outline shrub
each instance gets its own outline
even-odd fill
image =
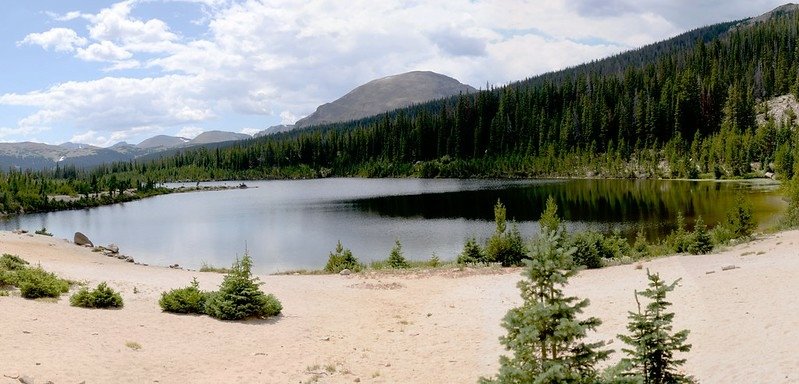
[[[711,252],[713,248],[713,242],[710,234],[708,233],[707,228],[700,215],[695,223],[694,230],[691,235],[691,239],[687,251],[692,254],[705,254]]]
[[[684,218],[681,212],[678,212],[677,217],[677,226],[675,230],[671,232],[667,239],[667,242],[674,252],[679,253],[688,252],[688,246],[691,242],[690,233],[686,231],[685,227]]]
[[[601,256],[606,259],[627,257],[632,253],[632,249],[627,240],[622,236],[618,230],[615,230],[612,234],[608,235],[602,236],[600,251]]]
[[[267,317],[279,314],[282,310],[282,306],[278,299],[271,294],[267,295],[259,289],[259,279],[251,276],[252,259],[245,251],[243,258],[234,262],[229,273],[225,275],[219,291],[209,294],[205,303],[205,313],[213,317],[224,320],[237,320],[254,317]]]
[[[482,263],[487,263],[485,255],[483,251],[478,243],[474,237],[472,237],[467,239],[462,252],[458,255],[457,260],[458,265],[464,265]]]
[[[36,230],[35,233],[35,234],[47,236],[53,236],[53,234],[48,232],[47,231],[46,227],[42,227],[40,230]]]
[[[488,239],[485,250],[485,259],[489,262],[499,262],[505,267],[517,265],[521,265],[523,260],[526,256],[527,251],[520,233],[515,223],[509,232],[507,231],[506,214],[506,210],[503,204],[498,200],[494,208],[496,229],[494,234]]]
[[[641,258],[645,257],[650,256],[651,252],[649,244],[644,234],[643,227],[642,225],[638,231],[634,242],[632,248],[632,250],[636,258]]]
[[[48,297],[57,298],[63,293],[68,292],[70,283],[63,279],[59,278],[54,274],[46,271],[40,267],[35,268],[26,268],[16,271],[14,284],[20,289],[21,296],[27,298],[35,298]]]
[[[751,205],[745,198],[743,194],[739,193],[736,197],[736,204],[727,212],[726,223],[724,224],[732,234],[734,238],[743,238],[751,236],[755,228],[755,223],[753,218]]]
[[[561,221],[557,214],[557,204],[552,196],[548,196],[546,203],[545,208],[541,215],[539,222],[540,227],[542,232],[547,231],[554,233],[555,232],[561,231]]]
[[[433,253],[428,261],[428,266],[435,268],[441,265],[441,263],[440,258],[436,255],[438,254]]]
[[[13,271],[20,270],[26,268],[29,264],[28,262],[18,256],[9,254],[3,254],[0,258],[0,270]]]
[[[345,269],[348,269],[354,272],[359,272],[362,268],[362,266],[356,258],[355,258],[350,250],[343,247],[340,241],[337,244],[335,251],[330,253],[328,261],[325,267],[325,271],[331,273],[338,273]]]
[[[716,225],[710,232],[710,234],[713,244],[720,244],[718,245],[728,244],[734,237],[734,233],[725,225]]]
[[[408,268],[410,267],[410,265],[403,255],[402,248],[400,241],[397,239],[395,242],[395,246],[393,247],[389,256],[387,262],[390,267],[395,269]]]
[[[108,286],[105,282],[101,282],[95,289],[91,290],[85,287],[82,288],[70,298],[70,304],[73,306],[87,308],[119,308],[123,307],[123,301],[121,295]]]
[[[594,232],[580,232],[571,236],[570,246],[576,249],[572,255],[572,261],[575,266],[583,266],[590,269],[598,268],[602,267],[602,257],[598,248],[601,247],[601,234]]]
[[[163,311],[175,313],[190,313],[201,314],[205,313],[205,304],[208,294],[200,290],[196,278],[194,278],[190,286],[183,288],[171,290],[167,292],[163,292],[159,304]]]

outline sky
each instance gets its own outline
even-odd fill
[[[109,146],[121,141],[136,143],[160,133],[191,138],[206,130],[222,130],[252,134],[276,124],[289,124],[372,79],[415,70],[428,70],[444,74],[477,88],[503,84],[596,59],[659,41],[702,26],[759,15],[781,5],[785,0],[412,0],[392,1],[370,0],[325,1],[303,0],[157,0],[100,1],[29,0],[4,2],[0,7],[0,142],[36,141],[51,144],[70,142]]]

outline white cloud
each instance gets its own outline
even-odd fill
[[[53,28],[45,32],[28,34],[24,39],[17,43],[19,45],[27,44],[28,45],[38,45],[45,49],[53,49],[62,52],[72,52],[78,47],[86,45],[87,41],[85,38],[78,36],[74,30],[67,28]]]
[[[291,125],[295,123],[299,118],[290,111],[286,110],[280,113],[281,124],[286,125]]]
[[[30,126],[69,122],[76,126],[83,126],[90,129],[111,131],[148,126],[172,126],[180,124],[205,120],[213,116],[209,103],[198,96],[196,78],[184,76],[170,75],[156,78],[127,78],[107,77],[92,81],[62,83],[45,90],[21,94],[10,93],[0,96],[0,104],[36,107],[39,111],[20,120],[20,126]]]
[[[130,17],[131,11],[136,1],[128,0],[113,5],[100,11],[98,14],[85,16],[92,23],[88,28],[90,37],[98,41],[120,41],[127,44],[155,43],[176,40],[178,36],[170,31],[166,23],[158,19],[143,21]]]
[[[204,130],[202,128],[195,126],[186,126],[181,129],[181,130],[177,132],[176,136],[185,138],[192,139],[203,133]]]
[[[63,15],[47,11],[49,12],[45,12],[46,14],[54,20],[59,21],[69,21],[77,19],[83,16],[84,16],[81,12],[75,11],[71,11],[64,14]]]
[[[102,41],[99,43],[92,44],[85,48],[80,48],[77,50],[76,57],[86,61],[114,62],[128,60],[134,55],[110,41]]]
[[[5,127],[0,127],[0,141],[8,137],[12,137],[22,135],[30,135],[43,132],[49,131],[51,127],[37,126],[24,126],[15,128]]]
[[[259,132],[263,130],[263,129],[254,128],[246,127],[248,128],[243,128],[238,132],[241,133],[246,134],[252,136]]]

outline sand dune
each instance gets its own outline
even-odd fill
[[[207,383],[234,382],[255,383],[344,382],[405,383],[467,383],[495,372],[502,349],[497,338],[504,332],[498,323],[507,310],[520,302],[516,286],[520,270],[441,271],[408,275],[296,276],[262,276],[265,291],[274,293],[284,304],[284,315],[267,321],[223,322],[204,316],[185,316],[162,313],[156,303],[162,291],[187,285],[195,275],[204,289],[216,289],[222,275],[140,266],[109,258],[58,239],[1,232],[0,252],[16,254],[64,277],[96,283],[104,280],[122,293],[126,306],[120,310],[90,310],[70,307],[65,296],[56,303],[25,300],[19,297],[0,297],[0,383],[17,383],[21,375],[39,382],[70,383]],[[682,277],[681,285],[672,295],[677,327],[691,329],[689,340],[693,347],[684,370],[704,383],[799,383],[799,231],[790,231],[706,256],[674,256],[644,263],[644,267],[661,274],[668,281]],[[634,307],[633,291],[646,286],[646,272],[630,265],[583,272],[570,283],[569,291],[592,300],[589,312],[605,321],[594,338],[611,341],[625,329],[627,311]],[[130,341],[141,345],[139,351],[126,346]],[[622,344],[616,339],[609,347],[620,349]],[[735,270],[721,271],[725,265],[737,265]]]

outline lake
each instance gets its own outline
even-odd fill
[[[82,210],[18,216],[0,222],[0,228],[7,230],[22,228],[32,231],[44,227],[58,238],[72,239],[74,232],[82,231],[97,245],[117,244],[123,253],[133,256],[139,262],[160,265],[178,264],[196,269],[204,262],[217,266],[226,266],[247,250],[253,258],[256,272],[268,273],[305,268],[316,269],[324,267],[329,253],[339,240],[363,262],[387,258],[396,238],[401,240],[406,258],[417,260],[429,259],[434,252],[443,260],[455,258],[462,248],[465,238],[475,236],[482,242],[494,231],[493,207],[498,198],[506,205],[509,219],[515,220],[525,238],[538,233],[538,219],[548,196],[554,196],[559,206],[559,213],[570,231],[591,229],[609,232],[616,229],[631,237],[641,225],[649,238],[662,238],[673,229],[678,212],[682,212],[690,226],[699,214],[710,227],[722,220],[740,192],[753,204],[755,220],[762,226],[773,225],[785,205],[773,183],[639,180],[489,180],[336,178],[332,179],[246,182],[255,188],[171,194],[128,203]],[[222,185],[226,183],[202,183],[206,185]]]

